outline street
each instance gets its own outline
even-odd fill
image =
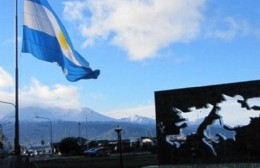
[[[28,160],[24,157],[8,156],[10,157],[5,157],[4,159],[0,159],[0,167],[3,168],[14,168],[18,167],[19,164],[19,168],[28,168],[33,167],[29,162],[29,160]]]

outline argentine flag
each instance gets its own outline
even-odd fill
[[[82,79],[96,79],[100,73],[99,69],[94,71],[89,67],[89,63],[74,49],[69,37],[64,27],[52,9],[47,0],[24,0],[24,14],[23,37],[23,41],[22,52],[29,53],[41,60],[56,63],[61,67],[68,80],[73,82]]]

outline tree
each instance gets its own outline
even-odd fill
[[[73,155],[77,155],[81,153],[81,149],[78,143],[78,140],[77,139],[72,137],[67,137],[69,138],[65,138],[60,142],[59,147],[61,153],[64,154]]]
[[[0,140],[0,149],[3,149],[3,144]]]

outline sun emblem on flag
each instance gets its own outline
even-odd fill
[[[58,36],[59,41],[62,49],[67,50],[69,49],[69,46],[66,40],[66,39],[61,31],[59,31]]]

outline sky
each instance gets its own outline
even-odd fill
[[[126,117],[134,114],[155,118],[155,108],[154,91],[165,90],[253,80],[259,80],[260,44],[260,1],[249,0],[122,0],[49,0],[50,4],[64,25],[76,50],[89,62],[92,69],[100,69],[101,73],[98,79],[82,80],[75,82],[68,82],[60,69],[57,65],[39,60],[29,54],[21,53],[23,16],[23,1],[18,1],[19,53],[19,85],[20,107],[36,106],[41,107],[58,107],[66,109],[75,109],[79,110],[83,107],[88,107],[104,115],[117,118]],[[14,102],[14,15],[15,1],[0,1],[0,51],[0,101]],[[0,118],[6,114],[13,112],[13,107],[9,105],[0,103],[1,112]]]

